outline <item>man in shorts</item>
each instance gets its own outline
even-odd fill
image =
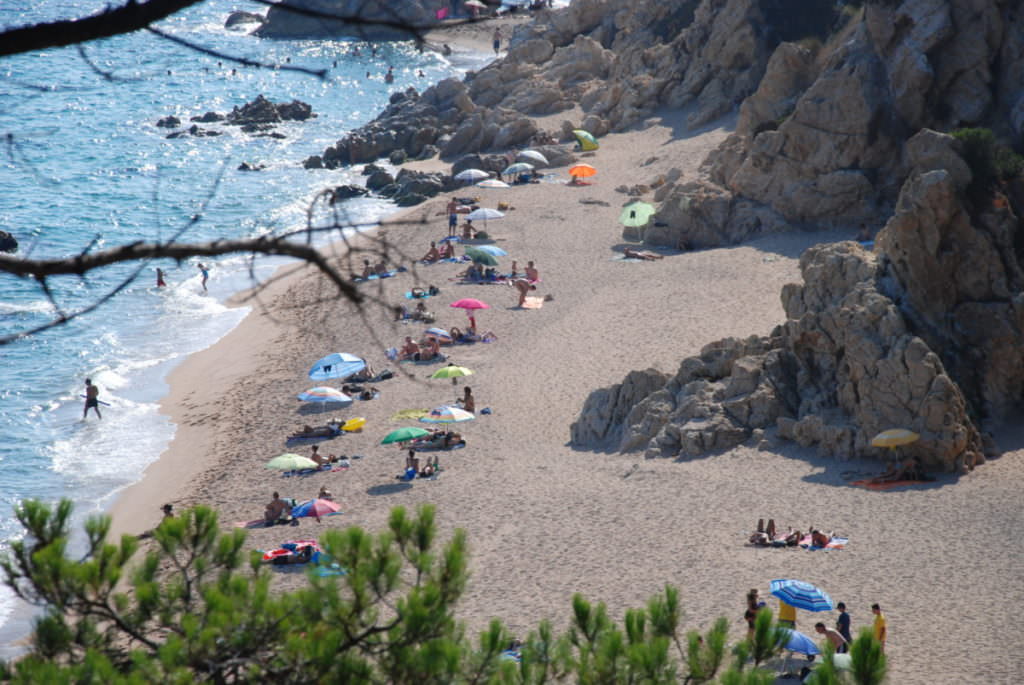
[[[90,378],[85,378],[85,403],[83,413],[83,420],[85,420],[90,408],[94,410],[97,418],[102,419],[99,408],[98,391],[98,387],[92,384]]]
[[[457,212],[458,204],[454,198],[452,198],[447,205],[449,238],[456,235],[458,219]]]

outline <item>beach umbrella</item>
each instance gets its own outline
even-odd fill
[[[451,343],[453,340],[450,333],[443,329],[436,327],[432,327],[427,329],[424,333],[425,337],[437,339],[440,342]]]
[[[832,610],[834,606],[832,598],[824,591],[812,584],[800,580],[779,579],[770,581],[770,591],[772,595],[778,598],[791,606],[809,611],[816,612]]]
[[[309,378],[318,381],[339,378],[345,378],[366,369],[366,363],[362,358],[348,353],[332,353],[315,362],[309,372]]]
[[[486,179],[476,184],[478,187],[491,188],[510,188],[511,186],[503,181],[496,179]]]
[[[628,227],[637,227],[646,225],[651,217],[656,211],[653,206],[645,202],[635,201],[625,206],[619,218],[619,222]]]
[[[450,307],[468,310],[485,309],[490,308],[488,304],[477,299],[471,298],[464,298],[450,304]]]
[[[426,416],[419,419],[423,423],[456,423],[468,421],[476,419],[475,415],[456,406],[447,405],[443,405],[434,409]]]
[[[430,435],[430,431],[419,427],[412,426],[408,426],[391,431],[382,441],[381,444],[387,444],[407,442],[414,439]]]
[[[506,251],[499,247],[492,245],[479,245],[472,248],[472,249],[489,254],[495,257],[502,257],[509,255]]]
[[[538,163],[545,166],[550,165],[547,159],[541,152],[534,150],[525,150],[518,153],[517,157],[517,161],[524,161],[530,163]]]
[[[890,447],[892,448],[912,443],[918,440],[920,436],[916,433],[907,429],[899,428],[884,431],[876,435],[871,441],[871,445],[875,447]]]
[[[488,266],[494,266],[498,263],[496,258],[492,255],[486,252],[478,250],[469,246],[465,251],[465,255],[469,257],[474,263],[487,265]]]
[[[495,209],[487,208],[479,208],[466,215],[466,218],[472,220],[491,220],[504,218],[505,214]]]
[[[284,453],[268,461],[265,467],[269,469],[288,471],[312,468],[317,468],[318,464],[311,459],[294,453]]]
[[[340,513],[340,505],[332,501],[317,498],[303,503],[293,507],[291,513],[294,518],[306,517],[314,517],[318,519],[333,514]]]
[[[575,178],[586,178],[596,175],[597,171],[592,165],[580,163],[582,164],[577,164],[569,168],[568,173]]]
[[[597,150],[599,145],[595,137],[587,131],[582,129],[573,130],[573,134],[576,138],[582,150],[587,151]]]
[[[460,172],[454,176],[454,179],[460,181],[473,183],[490,177],[490,173],[477,169],[467,169]]]
[[[474,7],[478,9],[486,9],[487,5],[480,0],[466,0],[463,4],[467,7]]]
[[[786,634],[786,641],[782,646],[789,651],[800,653],[807,655],[816,655],[820,653],[819,649],[812,638],[801,632],[790,628],[780,628]]]
[[[307,390],[297,396],[299,400],[310,402],[331,403],[340,403],[351,404],[353,399],[341,391],[334,388],[323,386],[318,386]]]
[[[507,166],[502,173],[505,174],[511,174],[515,175],[525,173],[532,172],[535,168],[533,164],[523,162],[519,162]]]
[[[445,379],[449,378],[456,380],[457,378],[466,376],[473,375],[473,371],[465,367],[450,364],[435,371],[431,376],[432,379]]]

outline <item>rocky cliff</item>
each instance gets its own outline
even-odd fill
[[[285,0],[270,7],[263,23],[254,31],[255,35],[271,38],[323,38],[354,37],[369,40],[411,40],[415,30],[424,30],[438,24],[435,11],[449,4],[443,0],[404,0],[398,3],[387,0]]]

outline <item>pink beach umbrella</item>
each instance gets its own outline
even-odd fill
[[[459,308],[466,310],[470,323],[474,330],[476,327],[476,321],[473,315],[474,310],[490,308],[488,304],[479,300],[472,298],[464,298],[450,304],[450,307]]]

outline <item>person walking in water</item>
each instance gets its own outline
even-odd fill
[[[88,412],[90,408],[94,410],[98,419],[103,419],[100,412],[98,396],[99,392],[98,387],[92,384],[90,378],[85,378],[85,402],[82,419],[85,420]]]
[[[197,267],[201,273],[201,283],[204,293],[208,291],[207,287],[207,283],[209,278],[209,272],[207,268],[203,263],[199,263]]]
[[[164,279],[164,274],[161,268],[156,268],[156,287],[165,287],[166,283]]]

